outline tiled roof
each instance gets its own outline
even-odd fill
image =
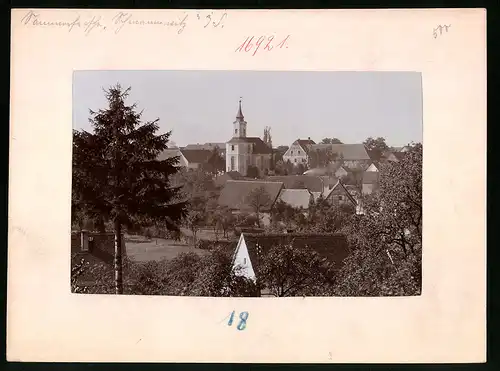
[[[312,195],[307,189],[282,189],[279,198],[281,200],[292,207],[299,208],[307,209]]]
[[[341,154],[346,161],[352,161],[371,160],[364,145],[362,144],[315,144],[311,146],[311,150],[324,150],[331,149],[333,153],[337,153],[339,157]]]
[[[365,184],[376,184],[378,183],[379,173],[377,172],[364,172],[363,174],[363,178],[362,183]]]
[[[265,254],[274,246],[291,243],[295,248],[304,249],[310,249],[317,252],[321,256],[327,258],[335,263],[335,269],[339,269],[343,261],[347,256],[349,251],[347,241],[344,235],[334,234],[247,234],[243,233],[243,237],[245,241],[253,268],[257,272],[261,255]]]
[[[245,143],[253,143],[254,145],[253,152],[251,153],[258,154],[270,154],[272,153],[272,149],[263,142],[261,138],[257,137],[247,137],[243,138],[233,138],[227,142],[230,144]]]
[[[210,150],[198,149],[182,149],[181,151],[188,163],[205,163],[212,153]]]
[[[301,175],[291,175],[287,176],[268,176],[266,179],[267,181],[282,182],[285,188],[290,189],[298,189],[297,184],[301,183],[310,191],[322,191],[324,186],[323,187],[323,182],[321,178],[315,176]]]
[[[263,212],[269,211],[274,204],[278,197],[280,192],[283,187],[283,183],[279,182],[260,181],[252,180],[228,180],[221,191],[218,201],[219,205],[228,207],[234,210],[237,210],[249,212],[253,211],[252,207],[248,204],[247,196],[254,190],[263,187],[268,194],[271,200],[272,201],[262,207]]]

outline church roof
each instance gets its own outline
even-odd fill
[[[253,152],[251,153],[256,154],[270,154],[272,153],[272,149],[264,143],[262,139],[258,137],[246,137],[242,138],[233,138],[226,143],[232,144],[243,143],[250,143],[254,144]]]
[[[241,104],[241,100],[240,98],[239,104],[238,113],[237,111],[236,119],[240,121],[241,121],[245,118],[244,117],[242,113]]]

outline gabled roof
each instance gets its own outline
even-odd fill
[[[302,249],[310,249],[317,252],[321,256],[335,262],[335,269],[340,269],[343,260],[347,257],[349,250],[345,235],[335,234],[249,234],[243,233],[242,235],[246,244],[253,269],[257,273],[261,256],[267,253],[272,247],[291,243],[295,248]]]
[[[181,149],[181,151],[183,155],[186,159],[188,163],[205,163],[208,159],[212,153],[210,150],[198,149]]]
[[[310,191],[322,191],[324,186],[323,187],[323,182],[321,178],[315,176],[301,175],[291,175],[287,176],[267,176],[266,181],[281,182],[284,184],[284,188],[291,189],[298,189],[297,184],[299,183],[303,183],[305,187]]]
[[[298,139],[292,144],[299,145],[300,145],[306,153],[309,151],[311,145],[317,144],[312,140],[310,139]]]
[[[271,154],[272,150],[269,146],[265,144],[261,138],[257,137],[247,137],[243,138],[233,138],[226,143],[232,144],[243,143],[251,143],[254,145],[252,153],[255,154]]]
[[[325,199],[327,199],[332,195],[334,191],[340,188],[341,188],[348,197],[353,204],[355,205],[358,203],[357,202],[348,190],[340,180],[340,178],[337,182],[325,197]]]
[[[351,161],[363,161],[370,160],[370,156],[369,156],[365,147],[363,144],[315,144],[311,146],[311,150],[324,150],[331,149],[332,153],[337,153],[339,157],[342,155],[344,160]]]
[[[363,178],[362,183],[365,184],[377,184],[379,179],[379,173],[377,172],[364,172],[363,174]]]
[[[282,190],[278,198],[287,204],[293,207],[298,208],[308,209],[309,203],[312,196],[311,192],[306,189],[282,189]]]
[[[275,182],[251,180],[228,180],[221,191],[218,201],[219,205],[228,207],[234,210],[237,210],[249,212],[253,211],[252,207],[248,204],[247,196],[254,190],[263,187],[269,196],[271,200],[268,204],[263,206],[261,210],[265,212],[270,210],[276,201],[284,184],[280,182]]]

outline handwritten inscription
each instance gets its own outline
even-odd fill
[[[241,312],[239,315],[240,320],[237,326],[236,326],[239,331],[241,331],[245,329],[246,327],[247,321],[249,314],[248,312]],[[232,326],[234,320],[235,312],[236,311],[232,311],[228,322],[228,326]]]
[[[207,28],[212,22],[212,27],[216,28],[219,27],[223,28],[224,27],[223,20],[227,17],[227,13],[225,12],[216,20],[212,20],[212,16],[213,17],[216,17],[212,11],[211,13],[205,16],[206,17],[200,16],[199,12],[197,15],[198,20],[202,20],[206,21],[204,28]]]
[[[182,13],[176,18],[168,18],[162,17],[162,13],[158,16],[154,18],[141,18],[140,13],[120,11],[106,18],[101,15],[97,15],[83,16],[77,13],[65,19],[49,19],[43,16],[43,12],[37,12],[30,10],[25,14],[21,20],[22,24],[28,27],[60,29],[70,32],[77,30],[81,30],[87,35],[96,31],[110,31],[116,34],[120,33],[124,28],[137,27],[154,27],[158,28],[163,27],[172,28],[176,30],[177,34],[182,34],[188,24],[190,13]],[[197,12],[192,15],[193,23],[198,25],[204,29],[212,28],[223,28],[228,14],[224,11],[212,11],[207,14],[206,12]]]
[[[276,39],[274,35],[270,36],[261,36],[257,37],[253,36],[248,36],[243,43],[236,48],[235,52],[246,52],[248,53],[253,51],[252,56],[255,56],[258,51],[260,50],[268,52],[274,49],[278,49],[289,48],[287,43],[291,35],[287,35],[284,39]]]
[[[451,23],[450,25],[440,25],[433,29],[433,36],[435,39],[439,36],[443,35],[443,33],[447,33],[450,27],[451,27]]]
[[[185,15],[182,19],[178,20],[144,19],[140,19],[136,17],[131,13],[119,12],[111,19],[115,27],[115,33],[120,32],[123,27],[127,25],[136,25],[143,26],[148,25],[177,27],[178,29],[177,33],[179,34],[183,31],[186,26],[186,20],[189,15]]]

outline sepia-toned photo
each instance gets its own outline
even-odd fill
[[[290,72],[226,71],[75,71],[73,79],[72,215],[71,236],[71,289],[73,293],[225,297],[358,296],[413,296],[422,294],[422,86],[420,72]]]

